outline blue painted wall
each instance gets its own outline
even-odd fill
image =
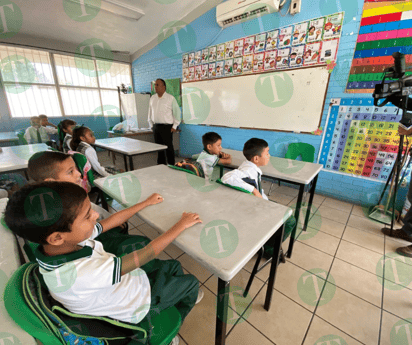
[[[345,10],[345,17],[339,49],[336,68],[332,72],[321,123],[324,129],[331,98],[351,97],[344,92],[355,48],[363,6],[363,0],[302,0],[302,12],[294,16],[288,15],[283,17],[278,13],[267,15],[261,18],[227,28],[222,31],[216,22],[215,8],[209,11],[157,46],[137,59],[132,64],[132,74],[135,92],[150,91],[150,82],[158,78],[181,78],[182,70],[181,56],[182,52],[188,52],[250,35]],[[202,150],[201,137],[204,133],[212,130],[219,133],[223,139],[223,146],[231,149],[242,150],[244,142],[252,137],[258,137],[266,140],[270,146],[270,155],[284,157],[288,142],[305,142],[314,146],[318,155],[321,142],[321,136],[267,131],[238,129],[197,125],[187,125],[181,124],[180,151],[183,156],[189,156]],[[371,205],[375,204],[384,185],[380,183],[322,171],[319,177],[317,188],[317,192],[339,199],[365,205]],[[398,195],[399,204],[400,208],[406,195],[406,188],[403,188]],[[371,94],[357,94],[356,97],[371,97]],[[181,50],[177,50],[177,38],[179,41]],[[281,12],[286,12],[286,6]],[[164,5],[166,11],[168,5]]]

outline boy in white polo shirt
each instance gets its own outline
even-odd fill
[[[44,182],[25,186],[13,195],[7,205],[4,218],[7,225],[14,233],[32,242],[41,244],[37,249],[35,254],[40,267],[40,271],[53,298],[74,313],[96,316],[104,316],[130,323],[137,324],[154,313],[158,313],[174,305],[181,314],[183,320],[194,306],[198,297],[199,281],[193,276],[184,274],[179,262],[173,260],[164,261],[155,259],[181,232],[201,221],[198,214],[184,213],[179,221],[169,230],[151,242],[145,248],[119,256],[106,252],[100,242],[94,239],[101,233],[121,224],[133,214],[144,207],[162,202],[163,198],[155,193],[145,201],[97,223],[98,213],[92,210],[87,194],[81,187],[68,182]],[[152,260],[156,261],[150,269],[140,268]]]
[[[202,136],[202,141],[204,149],[197,158],[197,162],[202,166],[204,173],[206,179],[215,181],[219,178],[218,171],[214,169],[218,163],[223,164],[231,164],[231,156],[221,151],[222,149],[222,140],[221,136],[217,133],[213,132],[208,132]]]

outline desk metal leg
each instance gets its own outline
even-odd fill
[[[167,154],[167,150],[163,150],[164,157],[165,161],[165,165],[168,165]]]
[[[133,157],[134,156],[129,156],[129,165],[130,171],[133,171],[134,170]]]
[[[296,235],[299,222],[300,211],[302,203],[304,188],[305,185],[300,185],[300,186],[297,203],[295,212],[295,216],[296,224],[292,231],[287,255],[288,258],[291,258],[294,242],[296,238]]]
[[[102,206],[106,211],[109,211],[108,203],[107,202],[104,196],[104,195],[103,191],[99,189],[99,195],[101,200]]]
[[[273,249],[273,253],[268,284],[267,290],[264,307],[265,311],[269,311],[271,303],[275,281],[277,268],[279,263],[279,258],[282,242],[284,230],[284,224],[275,234]]]
[[[27,169],[25,169],[24,172],[25,176],[27,180],[28,181],[29,181],[29,177]]]
[[[307,209],[303,230],[306,231],[307,227],[309,221],[311,208],[314,196],[318,175],[317,175],[312,182],[312,185],[310,190],[310,194],[309,203]]]
[[[230,289],[230,282],[222,280],[223,279],[218,278],[218,285],[217,308],[216,326],[215,341],[215,345],[225,345],[226,337],[227,320],[228,312],[228,306]]]
[[[127,158],[126,155],[123,155],[125,168],[125,171],[129,171],[127,162]]]

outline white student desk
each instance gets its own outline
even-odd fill
[[[17,141],[19,140],[15,132],[0,132],[0,143],[6,142]]]
[[[162,233],[171,228],[180,218],[184,211],[198,213],[203,223],[186,230],[173,242],[181,249],[218,277],[218,296],[215,344],[221,345],[225,344],[227,315],[230,281],[273,235],[274,251],[264,309],[269,310],[283,234],[283,224],[292,214],[292,210],[286,206],[268,202],[245,193],[240,193],[232,189],[213,182],[205,186],[205,179],[161,165],[150,167],[95,180],[95,184],[103,191],[126,207],[131,206],[146,199],[153,193],[158,193],[165,199],[162,203],[146,208],[139,213],[139,217]],[[228,255],[222,254],[226,251]]]
[[[45,144],[33,144],[29,145],[23,145],[7,147],[1,147],[2,152],[0,152],[0,173],[17,171],[20,170],[24,170],[27,178],[27,174],[26,170],[28,166],[28,161],[34,153],[48,150],[48,146]]]
[[[133,156],[152,152],[163,151],[166,157],[166,152],[167,146],[134,139],[129,138],[125,137],[112,137],[114,138],[101,139],[97,140],[93,145],[107,150],[119,153],[123,155],[126,171],[134,171]],[[129,170],[127,166],[127,161],[126,157],[129,157]]]
[[[0,272],[1,276],[0,278],[2,287],[4,288],[7,281],[12,275],[23,263],[20,259],[18,244],[15,237],[12,232],[0,223],[0,264],[1,270]],[[16,324],[5,309],[3,297],[0,301],[0,322],[2,335],[0,337],[0,344],[9,344],[16,343],[31,345],[35,345],[37,344],[36,340]],[[0,218],[4,217],[2,214],[6,207],[8,201],[7,197],[0,200]],[[0,292],[3,296],[3,288]]]
[[[311,163],[277,157],[271,157],[269,164],[260,168],[262,171],[264,177],[294,184],[299,186],[299,191],[295,213],[296,225],[292,232],[287,255],[290,258],[292,254],[296,234],[296,230],[298,225],[304,190],[306,185],[311,185],[309,202],[305,219],[303,230],[306,230],[309,219],[312,204],[318,176],[319,173],[323,167],[321,164]],[[239,167],[245,160],[243,152],[229,149],[222,149],[223,152],[231,155],[232,159],[231,164],[227,165],[221,165],[221,176],[223,171],[223,167],[235,169]]]

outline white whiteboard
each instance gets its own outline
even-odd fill
[[[140,129],[149,128],[148,119],[148,114],[150,98],[150,95],[146,94],[133,93],[131,94],[121,94],[122,109],[125,119],[134,121],[135,123]]]
[[[207,80],[187,83],[182,84],[183,121],[187,124],[199,124],[223,126],[292,131],[309,132],[315,131],[319,126],[329,78],[329,73],[326,66],[259,74],[243,75],[238,77]]]

